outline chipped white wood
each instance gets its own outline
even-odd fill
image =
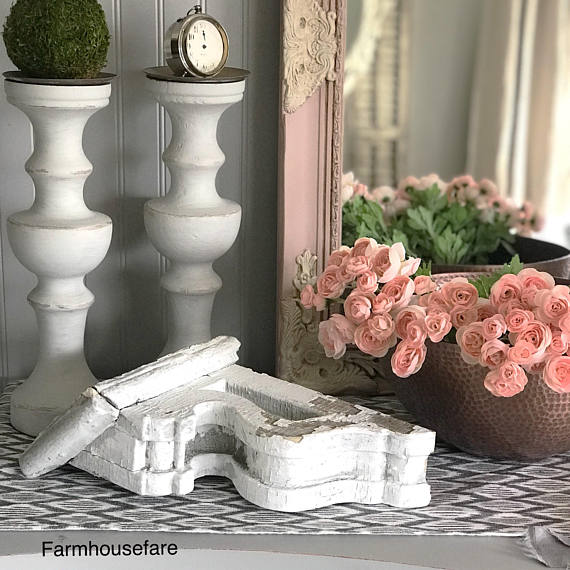
[[[34,133],[34,152],[26,163],[26,170],[34,181],[35,199],[31,208],[11,215],[8,220],[7,232],[14,254],[25,267],[37,275],[38,283],[27,297],[37,316],[39,335],[39,353],[37,363],[31,375],[12,394],[10,419],[13,426],[24,433],[36,435],[56,417],[66,410],[80,393],[96,381],[85,361],[83,343],[87,313],[95,297],[84,285],[84,277],[101,263],[109,247],[112,233],[112,223],[110,217],[89,209],[83,199],[83,185],[93,168],[83,152],[82,137],[86,122],[94,113],[108,105],[112,85],[60,86],[18,83],[6,80],[5,87],[8,101],[23,111],[31,121]]]
[[[216,189],[216,174],[226,159],[217,142],[217,126],[222,113],[232,105],[242,100],[245,87],[245,80],[228,83],[186,83],[148,79],[147,88],[159,103],[165,107],[172,121],[172,139],[163,154],[163,159],[171,174],[171,187],[165,196],[148,201],[145,205],[144,216],[145,225],[149,238],[158,251],[170,260],[169,268],[160,281],[167,294],[168,304],[168,339],[162,354],[167,354],[186,346],[211,339],[210,324],[214,298],[222,283],[211,264],[227,252],[235,241],[241,223],[241,207],[237,203],[220,197]]]
[[[204,354],[216,354],[231,345],[231,339],[215,339],[209,343],[160,359],[157,363],[111,381],[98,383],[94,388],[97,394],[105,395],[106,386],[130,383],[132,393],[137,391],[135,379],[151,380],[154,371],[165,389],[151,397],[123,407],[114,422],[100,435],[92,433],[92,441],[79,451],[74,439],[76,431],[81,430],[81,416],[71,411],[59,421],[67,430],[49,428],[22,457],[21,464],[26,476],[46,472],[40,464],[45,440],[53,447],[58,439],[63,450],[58,456],[61,463],[70,458],[73,465],[142,495],[182,495],[193,491],[195,479],[207,475],[220,475],[230,478],[244,498],[262,507],[283,511],[300,511],[342,502],[385,503],[404,508],[424,506],[430,502],[430,490],[425,478],[427,458],[434,448],[435,432],[390,417],[384,414],[265,375],[214,357],[210,372],[198,378],[190,363],[202,363]],[[174,367],[188,372],[187,382],[164,383],[169,359]],[[55,460],[46,457],[50,468],[55,467]]]

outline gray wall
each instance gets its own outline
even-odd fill
[[[469,112],[477,39],[483,3],[479,0],[411,0],[411,46],[410,108],[409,123],[410,127],[408,169],[409,174],[419,176],[436,171],[445,181],[464,172],[466,165]]]
[[[166,266],[146,237],[143,222],[143,202],[165,193],[170,182],[159,158],[171,131],[168,118],[144,90],[143,68],[160,64],[163,31],[178,17],[184,15],[192,3],[185,0],[101,0],[112,36],[107,70],[119,75],[114,84],[111,105],[91,118],[85,133],[85,151],[95,168],[84,189],[87,205],[111,216],[115,224],[112,245],[104,262],[86,280],[97,299],[88,316],[86,344],[89,363],[98,377],[109,377],[155,358],[165,341],[165,301],[159,290],[159,280]],[[228,110],[219,124],[219,141],[227,159],[218,176],[219,193],[242,204],[244,213],[240,235],[233,249],[215,265],[226,285],[216,299],[212,332],[237,335],[242,341],[241,361],[260,370],[272,370],[274,358],[275,300],[277,108],[279,56],[279,3],[265,0],[207,0],[207,10],[226,26],[230,39],[230,65],[251,69],[244,103]],[[28,119],[0,95],[0,376],[17,377],[27,375],[33,366],[37,349],[35,316],[25,297],[35,284],[35,278],[14,258],[6,236],[6,217],[12,213],[29,207],[33,199],[33,184],[24,171],[24,162],[31,153],[32,137]],[[2,44],[0,48],[0,69],[13,69]],[[1,0],[0,21],[5,19],[11,2]]]

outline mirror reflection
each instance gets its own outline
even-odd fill
[[[570,245],[570,78],[570,18],[567,0],[540,0],[535,4],[514,0],[352,0],[347,3],[347,36],[344,97],[345,106],[343,206],[343,241],[348,245],[362,235],[408,242],[412,249],[428,249],[437,263],[498,263],[497,249],[505,259],[520,248],[519,239],[530,236],[563,245]]]

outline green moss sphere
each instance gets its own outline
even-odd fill
[[[17,0],[12,6],[4,25],[3,36],[9,58],[22,72],[32,77],[53,78],[95,78],[106,64],[110,36],[102,6],[95,0]]]

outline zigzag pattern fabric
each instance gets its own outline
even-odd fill
[[[469,455],[441,444],[429,458],[427,476],[433,493],[430,506],[418,509],[399,509],[383,505],[342,504],[300,513],[281,513],[257,508],[238,495],[230,481],[217,477],[207,477],[197,480],[193,493],[182,497],[148,497],[138,496],[68,465],[38,479],[24,479],[16,459],[33,439],[14,430],[9,423],[9,398],[14,386],[9,386],[0,398],[0,530],[108,530],[206,532],[236,534],[360,534],[383,535],[477,535],[522,536],[529,525],[547,525],[570,534],[570,452],[535,463],[490,460]],[[351,401],[409,421],[414,421],[391,396],[361,399],[346,398]]]

